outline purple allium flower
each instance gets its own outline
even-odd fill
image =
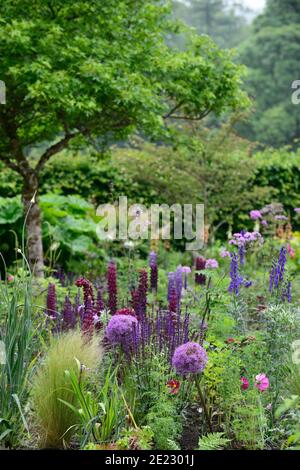
[[[300,213],[300,208],[296,208],[293,210],[297,213]]]
[[[63,322],[62,326],[63,330],[67,330],[73,328],[75,325],[75,317],[74,310],[68,294],[65,298],[65,300],[63,310]]]
[[[275,218],[275,220],[280,220],[287,221],[288,219],[289,218],[283,215],[276,215]]]
[[[108,300],[108,306],[109,310],[112,315],[116,313],[117,307],[117,269],[115,263],[112,261],[110,261],[108,267],[107,274],[107,278]]]
[[[215,259],[207,259],[205,264],[205,268],[208,269],[215,269],[219,267],[218,261]]]
[[[258,210],[253,210],[251,211],[250,212],[250,217],[252,220],[256,220],[261,218],[262,216],[261,212]]]
[[[57,303],[56,290],[56,286],[53,282],[48,284],[47,301],[47,305],[46,312],[47,316],[54,320],[57,319]]]
[[[123,346],[127,346],[132,344],[134,337],[134,331],[137,331],[138,327],[138,320],[134,317],[130,315],[114,315],[110,320],[106,328],[106,337],[111,344],[119,344]]]
[[[232,254],[231,257],[230,271],[230,275],[231,281],[228,290],[231,293],[235,293],[235,295],[238,295],[240,286],[243,284],[243,278],[239,273],[239,271],[238,258],[236,254]]]
[[[191,268],[188,266],[184,266],[182,267],[182,271],[184,274],[184,289],[186,290],[188,286],[188,274],[192,273],[191,272]]]
[[[196,374],[202,372],[206,365],[208,358],[205,350],[200,344],[193,342],[188,342],[176,348],[172,360],[172,365],[176,370],[179,375]]]
[[[205,269],[206,261],[207,260],[203,257],[198,257],[197,256],[195,265],[196,271],[200,271]],[[195,276],[195,283],[200,285],[204,285],[206,281],[206,276],[200,273],[196,273]]]
[[[263,226],[267,227],[268,226],[268,222],[266,220],[262,220],[261,223]]]
[[[142,268],[139,272],[138,296],[138,306],[137,310],[135,310],[138,317],[139,318],[146,315],[147,303],[148,280],[148,275],[146,270]]]

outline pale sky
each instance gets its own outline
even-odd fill
[[[267,0],[244,0],[244,4],[249,7],[253,9],[254,10],[260,11],[264,8],[266,1]]]

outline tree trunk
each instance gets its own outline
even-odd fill
[[[23,197],[24,213],[26,218],[27,248],[27,258],[33,274],[37,277],[44,277],[43,245],[42,244],[41,217],[40,208],[38,202],[39,179],[37,173],[33,170],[26,173],[26,177],[24,177],[23,188]]]

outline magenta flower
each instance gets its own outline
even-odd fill
[[[291,258],[294,258],[295,256],[295,252],[289,243],[287,246],[287,250]]]
[[[205,268],[208,269],[215,269],[219,267],[218,261],[215,259],[207,259],[205,264]]]
[[[250,217],[252,220],[256,220],[261,218],[262,216],[260,211],[258,210],[253,210],[251,211],[250,212]]]
[[[10,274],[8,274],[7,279],[8,282],[10,283],[14,282],[14,276]]]
[[[249,382],[247,378],[243,377],[241,377],[241,386],[242,390],[247,390],[249,387]]]
[[[263,392],[269,388],[269,381],[268,377],[264,374],[258,374],[255,378],[255,387],[259,389],[259,391]]]
[[[200,344],[193,342],[188,342],[176,348],[172,360],[172,365],[176,370],[179,375],[196,374],[202,372],[206,365],[208,358],[205,350]]]

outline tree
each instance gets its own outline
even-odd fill
[[[211,239],[221,233],[224,237],[229,225],[236,224],[237,220],[244,222],[249,220],[248,214],[250,210],[258,204],[263,205],[273,191],[266,183],[261,188],[254,182],[259,160],[252,158],[252,143],[236,135],[234,128],[236,121],[243,117],[237,114],[217,129],[208,129],[196,123],[185,125],[181,138],[174,146],[155,146],[145,143],[137,144],[135,149],[121,149],[113,151],[113,161],[126,177],[134,182],[132,190],[141,196],[142,203],[157,202],[172,205],[175,201],[181,204],[191,204],[203,203],[205,208],[205,224],[210,230]]]
[[[254,112],[249,124],[242,129],[243,135],[268,145],[279,147],[286,144],[293,145],[295,140],[300,138],[300,125],[299,108],[292,103],[292,83],[299,78],[300,46],[300,0],[269,0],[264,13],[255,19],[251,36],[241,48],[241,60],[250,68],[247,83],[247,89],[250,95],[254,100]]]
[[[246,101],[240,89],[241,68],[233,63],[228,52],[221,51],[207,38],[200,38],[191,34],[189,49],[182,53],[167,45],[165,39],[168,33],[175,30],[170,19],[170,7],[159,0],[50,0],[46,2],[42,0],[2,0],[0,7],[0,76],[6,85],[6,105],[0,105],[0,159],[10,168],[16,171],[23,178],[23,198],[26,217],[28,254],[29,262],[37,276],[43,276],[43,253],[41,231],[41,219],[38,197],[40,175],[50,158],[72,144],[87,145],[95,141],[103,146],[125,138],[131,133],[140,132],[153,138],[169,133],[170,122],[177,122],[181,119],[200,120],[213,111],[219,113],[225,109],[238,107]]]
[[[189,25],[194,27],[199,34],[206,34],[212,37],[220,47],[227,48],[235,47],[243,40],[247,37],[249,30],[249,25],[247,21],[247,15],[248,11],[241,2],[237,1],[233,2],[229,0],[190,0],[186,2],[174,0],[174,12],[176,17],[182,19]]]

